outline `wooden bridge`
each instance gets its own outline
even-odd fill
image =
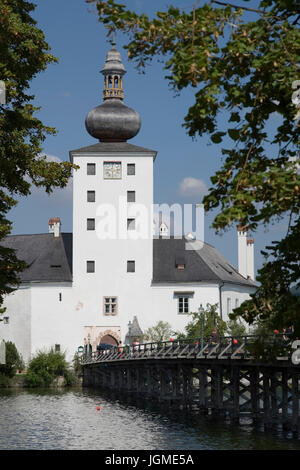
[[[194,413],[211,414],[227,417],[234,422],[238,422],[243,417],[251,418],[253,424],[262,424],[267,428],[280,426],[284,429],[298,434],[300,427],[299,407],[300,393],[299,387],[300,375],[300,366],[291,362],[293,350],[291,341],[283,335],[275,335],[265,338],[250,336],[221,338],[219,342],[214,344],[210,341],[186,341],[176,340],[164,342],[117,347],[83,356],[83,385],[132,394],[150,400],[158,401],[168,406],[189,410]],[[262,356],[257,358],[257,351],[261,352]],[[255,358],[252,351],[256,351]]]

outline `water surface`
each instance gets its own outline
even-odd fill
[[[103,394],[96,390],[74,390],[54,391],[0,390],[0,449],[39,449],[140,450],[186,450],[239,449],[300,449],[300,440],[278,434],[266,434],[253,428],[248,424],[234,426],[205,417],[188,416],[179,411],[168,412],[150,404],[140,404],[136,406],[131,403],[114,399],[108,394]],[[97,411],[99,405],[101,410]]]

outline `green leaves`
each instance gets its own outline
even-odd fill
[[[222,138],[225,134],[226,136],[226,132],[218,132],[214,134],[211,137],[212,142],[217,144],[221,142],[222,142]]]
[[[300,173],[295,163],[300,164],[299,153],[299,109],[292,103],[293,83],[299,79],[300,31],[298,24],[300,19],[296,9],[296,3],[289,0],[262,0],[258,6],[258,15],[228,6],[222,8],[218,4],[215,9],[212,3],[205,3],[195,8],[180,10],[172,6],[166,11],[158,13],[153,20],[145,15],[139,15],[112,1],[88,1],[97,5],[100,20],[111,30],[116,28],[128,34],[129,57],[142,69],[155,57],[162,59],[168,72],[167,78],[176,92],[188,87],[195,89],[195,101],[187,111],[183,125],[189,135],[194,138],[208,134],[214,144],[221,144],[226,134],[233,147],[222,149],[222,162],[216,174],[211,178],[212,186],[203,201],[206,210],[219,209],[212,226],[220,232],[237,223],[241,223],[254,231],[259,224],[267,224],[288,214],[294,214],[295,225],[298,221],[300,206]],[[285,287],[281,298],[274,296],[274,302],[267,302],[268,308],[259,300],[250,301],[247,309],[255,319],[261,307],[266,316],[279,315],[278,305],[284,306],[284,297],[291,310],[298,308]],[[269,292],[281,285],[279,265],[268,265],[261,278]],[[288,243],[279,257],[279,250],[273,253],[282,261],[296,254]],[[296,277],[287,270],[283,277],[287,285]],[[293,163],[288,159],[292,155],[297,155],[297,162]],[[242,1],[241,6],[247,9],[248,3]],[[272,269],[272,283],[268,278]]]
[[[49,53],[50,48],[45,40],[44,33],[36,26],[36,22],[29,14],[35,9],[35,5],[25,0],[0,0],[0,77],[6,84],[6,104],[0,104],[0,241],[11,232],[11,224],[6,218],[7,212],[16,204],[15,195],[29,195],[31,184],[44,187],[48,193],[55,187],[65,187],[73,166],[66,162],[60,164],[52,162],[46,162],[38,157],[42,150],[42,143],[48,134],[54,134],[56,130],[43,124],[35,115],[39,108],[32,105],[31,101],[34,97],[28,94],[30,82],[38,73],[46,69],[48,64],[58,60]],[[3,301],[4,295],[11,292],[18,283],[18,273],[27,268],[25,264],[17,259],[13,250],[0,246],[0,306]]]

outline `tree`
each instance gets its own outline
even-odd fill
[[[287,327],[294,326],[294,336],[300,336],[300,296],[291,292],[291,283],[296,284],[300,277],[300,220],[291,229],[289,233],[282,241],[273,243],[273,246],[267,247],[268,251],[265,255],[273,258],[266,262],[260,271],[257,280],[261,282],[255,294],[250,301],[245,302],[229,316],[234,319],[241,316],[250,324],[260,323],[261,327],[264,326],[270,330],[277,329],[281,331]]]
[[[2,374],[10,378],[14,376],[17,369],[23,369],[24,367],[24,363],[14,343],[13,343],[9,341],[5,343],[5,353],[6,359],[5,357],[6,363],[4,364],[0,364],[0,375]]]
[[[193,312],[189,314],[193,319],[186,325],[185,329],[185,333],[176,333],[177,339],[196,339],[201,337],[202,326],[203,324],[203,337],[208,339],[211,335],[215,327],[220,336],[224,336],[226,332],[227,327],[226,322],[222,320],[217,311],[218,307],[218,304],[210,305],[212,304],[207,304],[206,308],[203,313],[203,319],[201,318],[201,314],[198,312]]]
[[[31,387],[49,387],[57,377],[63,376],[65,380],[66,385],[72,385],[74,382],[74,375],[70,372],[67,361],[66,361],[64,352],[56,351],[52,348],[48,351],[38,351],[31,360],[28,367],[25,379],[26,386]]]
[[[238,319],[231,319],[227,324],[227,331],[226,331],[229,336],[234,336],[238,337],[246,335],[246,328],[244,324]]]
[[[195,89],[195,102],[187,111],[183,125],[192,138],[208,134],[214,144],[222,143],[225,137],[233,143],[222,147],[222,166],[211,179],[212,186],[203,201],[206,210],[219,209],[212,226],[219,232],[226,230],[236,223],[254,231],[261,224],[266,225],[287,216],[289,220],[286,241],[269,251],[269,266],[261,270],[258,279],[272,289],[283,285],[278,265],[282,260],[299,259],[299,244],[289,243],[299,224],[300,195],[299,148],[299,119],[300,91],[299,70],[300,32],[298,26],[300,15],[297,0],[261,0],[257,9],[251,8],[246,0],[240,0],[239,5],[215,0],[205,3],[197,0],[189,12],[170,5],[168,11],[157,12],[155,18],[149,18],[146,14],[138,15],[112,0],[105,1],[87,0],[88,3],[96,3],[100,21],[108,28],[108,35],[115,29],[128,35],[129,39],[127,46],[129,59],[133,60],[142,72],[155,56],[163,60],[167,71],[166,77],[176,93],[188,87]],[[299,300],[292,299],[290,289],[293,283],[300,288],[300,281],[294,270],[286,269],[284,277],[284,287],[268,308],[275,321],[285,297],[295,314],[299,316]],[[263,288],[249,302],[239,308],[240,313],[250,309],[252,317],[267,313],[265,306],[271,292]],[[271,122],[275,132],[266,133],[266,125]],[[282,314],[278,321],[283,324],[290,322],[290,315],[286,322]]]
[[[19,196],[26,196],[30,194],[31,185],[44,187],[48,194],[56,187],[65,187],[71,174],[73,165],[67,162],[48,162],[45,157],[40,156],[42,149],[41,145],[48,134],[54,134],[56,130],[43,124],[34,114],[40,109],[32,104],[33,96],[28,94],[29,83],[39,72],[45,70],[48,64],[58,60],[48,52],[50,48],[45,40],[43,32],[36,26],[36,22],[29,14],[35,9],[35,5],[25,0],[0,0],[0,77],[5,85],[6,93],[6,102],[0,101],[0,243],[11,232],[12,224],[6,217],[7,213],[17,202],[15,198]],[[26,264],[18,259],[14,251],[2,245],[0,249],[0,306],[3,302],[4,295],[9,294],[17,285],[19,281],[19,273],[26,268]],[[0,313],[6,310],[2,308]]]
[[[172,335],[172,331],[171,326],[168,322],[159,321],[155,326],[149,328],[145,331],[143,335],[144,341],[149,342],[147,341],[154,342],[160,342],[169,340],[170,336]]]

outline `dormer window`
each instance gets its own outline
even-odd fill
[[[186,262],[184,254],[179,254],[178,256],[177,254],[175,261],[175,265],[176,269],[181,271],[185,269],[185,262]]]
[[[177,270],[184,270],[185,268],[185,264],[177,264],[176,266]]]

